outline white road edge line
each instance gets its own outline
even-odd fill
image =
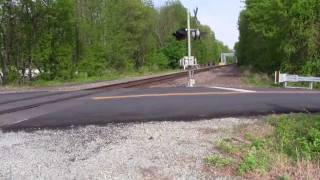
[[[255,93],[256,91],[242,89],[232,88],[221,87],[213,86],[208,86],[208,88],[219,89],[223,90],[227,90],[239,92],[250,93]]]

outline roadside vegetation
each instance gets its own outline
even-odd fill
[[[276,87],[277,85],[274,84],[274,80],[266,73],[265,73],[258,71],[255,70],[249,67],[245,67],[241,66],[243,67],[239,67],[241,72],[241,81],[250,86],[264,88],[272,87]]]
[[[267,73],[260,71],[258,71],[251,67],[241,66],[239,68],[241,72],[241,81],[246,84],[253,87],[264,88],[277,88],[283,87],[283,84],[275,84],[274,81],[274,75],[270,75]],[[309,88],[310,86],[309,82],[291,82],[287,84],[289,85],[289,86],[301,88]],[[314,83],[313,88],[314,89],[320,89],[320,83]]]
[[[125,0],[121,1],[107,0],[52,0],[48,1],[38,0],[29,1],[15,0],[0,1],[0,84],[23,85],[53,84],[57,82],[84,82],[94,80],[112,79],[120,74],[127,75],[143,72],[156,72],[179,68],[179,59],[186,55],[187,50],[186,41],[177,41],[172,34],[177,30],[186,26],[187,22],[187,10],[179,0],[169,0],[161,7],[155,7],[152,0]],[[200,64],[219,62],[220,53],[231,51],[223,43],[216,39],[213,30],[208,27],[192,17],[192,27],[199,28],[204,35],[201,40],[193,42],[193,51]]]
[[[236,128],[233,135],[229,138],[224,139],[220,142],[216,146],[220,153],[205,158],[204,162],[208,165],[218,169],[218,174],[225,176],[239,176],[250,179],[320,179],[320,115],[302,114],[293,114],[289,115],[276,115],[268,117],[265,121],[249,125],[244,125]]]
[[[48,81],[48,80],[39,79],[32,81],[27,81],[22,84],[17,81],[13,81],[10,83],[6,85],[0,86],[1,87],[5,89],[26,88],[26,89],[30,88],[41,87],[54,87],[68,85],[77,85],[89,83],[93,83],[103,81],[121,80],[125,79],[136,78],[143,76],[167,74],[168,73],[178,72],[180,70],[169,70],[171,69],[163,70],[156,70],[152,71],[148,69],[141,69],[136,71],[120,72],[113,70],[106,71],[103,75],[99,76],[88,76],[85,74],[79,74],[72,79],[56,79]]]
[[[275,1],[265,0],[245,0],[245,9],[241,12],[239,20],[239,26],[240,36],[239,41],[235,46],[239,64],[246,66],[251,66],[256,70],[270,75],[276,71],[280,70],[285,73],[312,76],[320,76],[320,0],[279,0]]]

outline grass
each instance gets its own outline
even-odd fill
[[[138,71],[124,72],[126,73],[113,71],[107,72],[103,75],[99,76],[95,76],[89,77],[85,74],[78,74],[75,78],[66,80],[61,79],[49,80],[51,81],[39,79],[31,82],[29,82],[23,83],[23,84],[15,82],[8,85],[4,87],[2,86],[3,88],[10,89],[17,89],[22,87],[24,88],[45,87],[50,87],[68,85],[91,83],[103,81],[109,81],[122,79],[131,78],[135,78],[143,76],[154,75],[159,75],[169,73],[177,72],[178,70],[153,71],[147,70],[140,70],[142,71]]]
[[[302,114],[290,114],[292,115],[271,116],[267,117],[265,121],[249,125],[236,128],[233,137],[223,140],[217,144],[217,149],[226,157],[223,159],[232,159],[232,161],[223,166],[219,164],[222,160],[215,156],[211,160],[209,164],[219,168],[223,175],[229,176],[238,175],[248,179],[320,179],[320,115]],[[231,168],[234,172],[229,172]],[[205,159],[206,163],[209,160]],[[223,174],[225,172],[228,174]]]
[[[223,139],[220,143],[219,141],[217,148],[222,151],[228,153],[232,154],[238,152],[239,150],[239,148],[237,146],[233,145],[231,139]]]
[[[206,164],[213,165],[219,167],[227,166],[231,164],[232,162],[233,164],[233,160],[230,158],[225,158],[218,155],[212,155],[212,156],[205,158],[205,160]]]

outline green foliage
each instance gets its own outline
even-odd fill
[[[236,46],[237,54],[240,65],[249,65],[263,72],[271,73],[279,69],[288,73],[297,73],[315,75],[319,75],[319,70],[320,46],[319,42],[320,34],[320,25],[319,21],[320,11],[320,0],[314,0],[303,1],[295,0],[291,1],[283,0],[245,0],[246,8],[241,14],[239,21],[239,27],[240,35],[239,42]]]
[[[169,66],[169,61],[168,57],[161,52],[157,53],[152,54],[149,58],[150,60],[150,62],[149,67],[150,65],[151,69],[159,70],[163,70],[168,68]]]
[[[179,61],[182,57],[186,55],[187,49],[185,42],[176,41],[174,40],[170,40],[172,41],[168,42],[162,50],[163,54],[168,57],[169,61],[169,66],[173,68],[177,68],[179,65]]]
[[[8,0],[0,2],[0,55],[1,83],[12,83],[16,81],[22,82],[34,80],[57,81],[65,81],[76,80],[80,74],[87,78],[103,76],[111,71],[127,72],[138,71],[145,69],[161,70],[178,68],[180,59],[187,54],[187,43],[176,41],[171,34],[178,29],[187,26],[187,10],[179,0],[170,0],[159,9],[154,8],[152,0],[124,0],[120,1],[110,0],[60,0],[48,1],[36,0],[20,1]],[[199,41],[194,41],[193,51],[200,63],[204,64],[209,62],[218,61],[220,53],[229,49],[220,42],[215,39],[213,31],[207,26],[202,25],[192,17],[192,26],[207,34]],[[30,69],[41,71],[40,75],[35,78],[31,74],[23,75],[19,72],[25,72]]]
[[[217,155],[213,155],[213,156],[208,157],[204,159],[205,163],[209,165],[217,166],[218,167],[222,167],[230,165],[234,162],[233,160],[229,158],[225,158]]]
[[[312,59],[308,60],[302,70],[304,73],[305,74],[310,75],[314,75],[318,77],[320,76],[320,58],[316,59]]]
[[[10,81],[14,83],[14,84],[18,84],[20,80],[20,77],[19,72],[14,68],[16,67],[11,66],[9,69],[8,81]]]
[[[282,116],[279,118],[272,118],[268,121],[276,128],[277,143],[279,143],[279,150],[283,152],[289,156],[297,160],[303,159],[312,160],[319,160],[320,156],[320,116],[301,115],[303,114],[295,116],[287,115]]]

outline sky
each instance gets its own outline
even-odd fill
[[[209,25],[214,32],[217,39],[221,41],[232,49],[234,45],[238,40],[239,35],[238,28],[238,19],[240,11],[243,9],[244,5],[240,0],[180,0],[185,7],[190,9],[192,13],[197,6],[199,8],[198,17],[199,21],[203,24]],[[161,7],[159,6],[164,5],[167,0],[154,0],[155,7]]]

